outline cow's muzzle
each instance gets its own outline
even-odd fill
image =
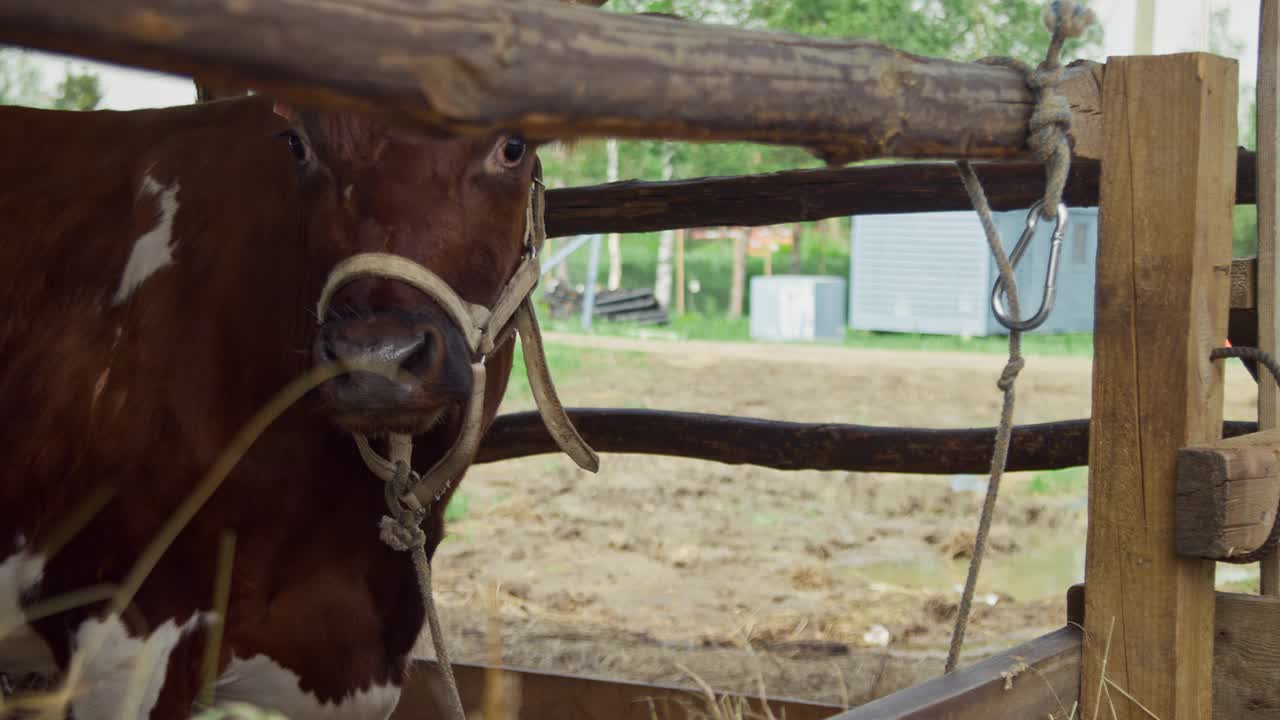
[[[319,388],[326,412],[347,431],[371,435],[398,433],[418,434],[428,431],[451,410],[460,409],[472,392],[471,354],[461,333],[444,314],[427,306],[415,308],[412,312],[386,310],[358,313],[346,318],[328,318],[318,329],[312,350],[316,364],[379,365],[399,372],[383,374],[357,370],[334,378]]]

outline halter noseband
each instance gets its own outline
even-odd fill
[[[316,317],[321,324],[335,292],[342,286],[361,276],[393,279],[411,285],[431,297],[460,329],[471,354],[472,390],[464,409],[462,431],[445,455],[424,474],[416,477],[410,491],[418,506],[428,507],[442,496],[448,485],[472,463],[480,442],[486,381],[485,360],[515,332],[520,338],[530,386],[537,408],[553,440],[580,467],[593,473],[599,469],[599,458],[580,436],[558,399],[547,365],[540,332],[530,296],[541,274],[538,253],[545,239],[544,210],[544,190],[539,167],[535,169],[534,186],[526,212],[526,228],[521,261],[491,308],[464,301],[444,280],[430,270],[402,256],[383,253],[362,253],[350,257],[334,266],[318,299]],[[389,459],[377,454],[363,434],[352,433],[359,453],[371,472],[387,483],[395,476],[396,462],[409,462],[413,441],[409,435],[392,434],[389,439]]]

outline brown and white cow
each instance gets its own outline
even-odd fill
[[[415,468],[431,467],[459,435],[459,408],[472,390],[466,341],[436,302],[404,283],[365,276],[339,287],[326,317],[315,318],[316,299],[334,265],[358,252],[392,253],[429,268],[469,303],[492,305],[521,260],[536,157],[532,145],[516,136],[430,137],[368,116],[279,112],[267,98],[250,97],[160,110],[77,113],[0,107],[0,412],[0,674],[11,684],[28,672],[64,672],[72,653],[90,639],[105,640],[72,689],[71,714],[79,720],[117,717],[124,701],[138,703],[132,717],[185,718],[196,700],[222,530],[234,530],[237,546],[214,700],[250,702],[298,718],[386,718],[395,706],[411,649],[423,624],[423,611],[409,557],[380,542],[377,522],[386,512],[382,487],[361,461],[349,434],[413,433]],[[165,553],[122,616],[104,615],[101,601],[52,614],[15,628],[5,622],[68,592],[120,583],[141,551],[247,419],[282,386],[315,364],[334,359],[376,359],[398,365],[411,379],[353,373],[330,381],[271,425]],[[513,364],[509,336],[487,360],[483,425],[493,419]],[[429,553],[442,540],[445,494],[424,522]],[[110,500],[70,536],[65,529],[100,491]],[[139,657],[154,670],[137,671]]]

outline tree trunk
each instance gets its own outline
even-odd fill
[[[684,229],[676,230],[676,265],[675,272],[676,314],[685,315],[685,241],[686,233]]]
[[[794,223],[792,227],[793,233],[793,243],[790,264],[790,270],[791,274],[801,274],[801,235],[802,223]]]
[[[607,284],[607,289],[611,291],[619,289],[621,282],[621,264],[620,237],[619,233],[610,233],[608,237],[609,269]],[[606,144],[607,152],[607,182],[618,182],[619,176],[617,139],[609,139]]]
[[[659,242],[654,291],[655,299],[661,308],[666,309],[670,304],[672,297],[672,259],[674,244],[674,230],[666,230],[661,233]],[[662,179],[667,182],[672,178],[674,171],[674,143],[666,142],[663,147],[662,162]]]
[[[733,319],[741,317],[743,313],[746,267],[747,239],[744,232],[741,236],[733,238],[733,273],[730,297],[730,305],[728,311],[728,318]]]

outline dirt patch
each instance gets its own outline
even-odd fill
[[[454,523],[435,563],[443,620],[458,660],[484,661],[490,622],[486,599],[497,589],[499,626],[505,661],[514,666],[644,681],[689,684],[678,663],[692,669],[719,690],[754,692],[757,672],[773,695],[856,705],[940,673],[986,478],[827,472],[786,472],[673,458],[608,455],[598,476],[581,472],[563,457],[545,456],[475,467],[462,485],[468,512]],[[570,406],[643,407],[723,413],[786,420],[945,427],[990,426],[998,416],[1000,397],[995,385],[1004,358],[977,354],[920,354],[821,347],[659,342],[557,336],[551,341],[579,348],[583,360],[557,378],[563,399]],[[1002,491],[966,648],[966,662],[1043,634],[1065,623],[1065,589],[1081,577],[1084,559],[1083,471],[1049,474],[1013,473]],[[1086,417],[1091,394],[1089,360],[1031,357],[1019,380],[1018,423]],[[1228,369],[1227,418],[1250,419],[1256,395],[1248,374],[1235,363]],[[504,403],[505,412],[532,408],[527,396]],[[418,647],[430,657],[428,637]]]

